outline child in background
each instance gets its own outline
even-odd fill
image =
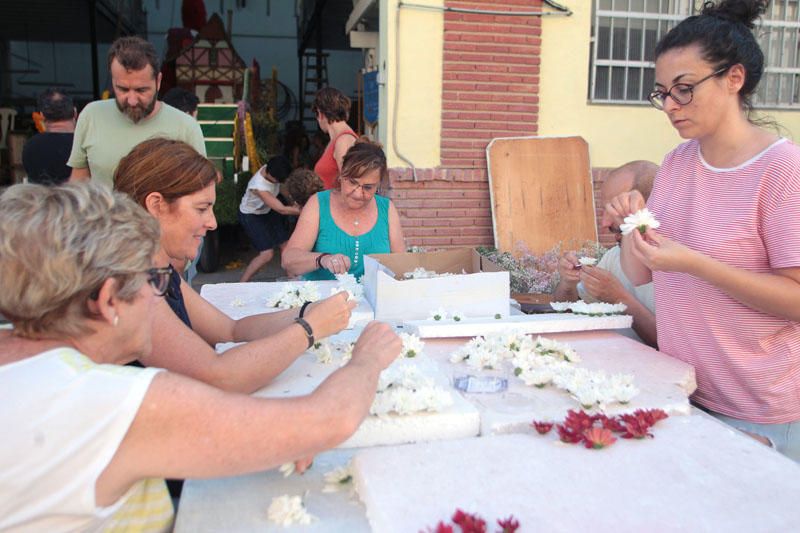
[[[314,171],[303,168],[296,168],[289,176],[286,181],[285,186],[286,190],[292,201],[301,207],[304,206],[308,199],[316,193],[325,189],[322,180]]]
[[[284,156],[278,156],[271,159],[251,177],[239,208],[239,221],[259,254],[250,261],[239,282],[247,282],[261,268],[272,260],[276,246],[283,247],[290,236],[284,216],[300,214],[300,207],[296,205],[285,205],[278,197],[281,185],[288,177],[292,169],[289,160]]]

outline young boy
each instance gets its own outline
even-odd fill
[[[275,247],[283,247],[290,236],[283,216],[300,214],[300,208],[296,205],[285,206],[277,197],[281,186],[292,170],[289,160],[284,156],[278,156],[271,159],[251,177],[239,208],[239,221],[259,254],[250,261],[239,282],[247,282],[261,268],[272,260]]]

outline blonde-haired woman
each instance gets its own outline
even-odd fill
[[[385,324],[370,323],[357,343],[350,363],[334,373],[309,396],[279,400],[259,399],[225,392],[162,369],[118,366],[150,353],[154,309],[168,286],[169,270],[152,266],[151,259],[158,249],[158,223],[125,196],[90,184],[51,188],[37,185],[16,185],[0,195],[0,279],[5,280],[0,295],[0,311],[11,320],[14,330],[0,332],[0,421],[5,433],[0,451],[0,530],[51,531],[85,531],[117,526],[144,531],[168,531],[172,522],[172,505],[163,482],[152,478],[217,477],[261,470],[312,455],[347,439],[370,409],[379,374],[400,351],[400,341]]]

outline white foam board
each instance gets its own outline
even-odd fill
[[[419,320],[407,320],[403,322],[403,327],[423,338],[467,337],[487,334],[512,329],[529,334],[540,334],[579,331],[624,329],[632,327],[632,317],[628,315],[617,315],[596,317],[577,315],[570,313],[548,313],[546,314],[504,316],[500,319],[488,318],[471,318],[467,317],[458,322],[452,320],[436,321],[431,319]]]
[[[609,374],[621,373],[634,375],[634,382],[641,392],[626,405],[612,404],[605,410],[609,414],[617,414],[641,408],[660,408],[673,415],[684,415],[690,412],[689,396],[696,388],[695,372],[692,366],[661,353],[629,338],[612,332],[574,332],[546,336],[567,343],[574,348],[582,359],[580,366],[593,370],[603,370]],[[551,386],[540,389],[526,385],[514,375],[510,364],[501,370],[474,370],[463,363],[453,363],[449,361],[450,354],[464,344],[466,340],[444,339],[428,339],[425,345],[425,354],[437,360],[442,371],[451,378],[468,375],[481,375],[501,377],[508,379],[508,390],[501,393],[464,395],[481,411],[481,434],[488,435],[526,430],[532,420],[561,420],[569,409],[579,409],[578,403],[566,392]]]
[[[286,478],[276,469],[249,475],[203,480],[187,480],[184,485],[174,529],[175,533],[235,533],[300,531],[313,533],[336,532],[368,533],[370,529],[365,516],[365,509],[357,497],[347,490],[333,493],[324,493],[324,474],[348,463],[352,456],[353,450],[334,450],[316,455],[310,469],[302,475],[293,475]],[[318,519],[309,525],[289,528],[270,522],[267,516],[267,510],[273,498],[284,495],[298,495],[303,497],[307,511]]]
[[[521,522],[521,531],[565,531],[623,532],[658,531],[794,531],[800,521],[800,508],[796,502],[800,491],[800,467],[788,459],[706,416],[695,415],[666,419],[654,427],[655,438],[644,440],[620,440],[608,449],[594,450],[558,442],[556,435],[521,434],[361,450],[353,459],[355,483],[373,531],[383,533],[421,531],[451,517],[456,508],[481,514],[490,525],[512,514]]]
[[[293,281],[289,282],[261,282],[206,284],[202,286],[200,295],[227,315],[234,319],[238,319],[256,314],[281,311],[281,309],[266,306],[266,301],[273,295],[282,290],[285,284],[302,285],[306,281]],[[348,329],[358,326],[362,326],[375,318],[371,306],[365,298],[361,298],[352,313]],[[328,297],[332,289],[337,286],[337,281],[313,281],[318,286],[319,294],[321,299]]]
[[[416,360],[428,375],[432,375],[440,385],[450,388],[454,403],[442,411],[430,413],[426,412],[402,416],[394,414],[379,417],[372,415],[367,416],[357,431],[338,447],[343,448],[424,442],[432,440],[462,438],[479,435],[480,431],[480,415],[478,409],[451,387],[449,378],[439,369],[439,365],[432,360],[421,357]],[[302,355],[286,370],[255,395],[265,397],[293,397],[311,393],[333,372],[339,368],[338,363],[324,364],[316,362],[316,356],[307,352]],[[356,340],[357,331],[347,331],[330,338],[332,342]],[[237,344],[228,343],[217,345],[217,351],[221,352]]]

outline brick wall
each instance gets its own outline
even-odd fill
[[[390,195],[400,211],[407,244],[434,248],[443,247],[485,245],[493,243],[485,148],[493,138],[537,134],[541,18],[451,13],[444,14],[441,167],[417,170],[418,181],[414,182],[409,169],[390,169]],[[447,7],[505,11],[533,11],[542,9],[541,0],[486,0],[480,1],[446,0]]]

